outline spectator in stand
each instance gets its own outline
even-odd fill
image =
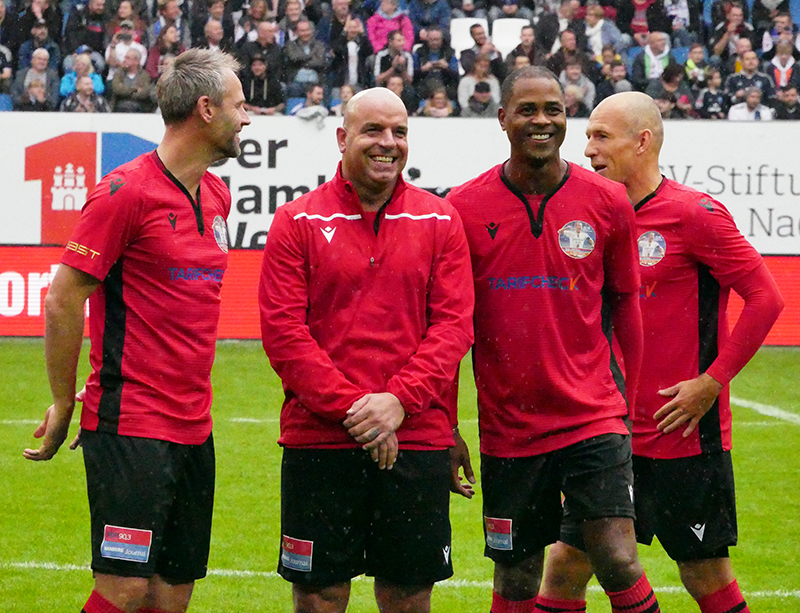
[[[781,40],[785,40],[789,42],[792,47],[793,57],[800,62],[800,33],[795,25],[789,12],[777,14],[773,21],[773,26],[771,30],[764,32],[761,41],[762,60],[768,61],[774,56],[776,43]]]
[[[0,94],[7,94],[10,90],[11,85],[13,81],[12,58],[12,52],[5,46],[0,44]]]
[[[736,40],[736,53],[730,56],[727,61],[720,64],[723,80],[727,79],[728,76],[741,72],[743,65],[743,61],[742,59],[745,53],[754,50],[750,39],[744,37]]]
[[[663,0],[664,11],[672,27],[666,31],[670,33],[673,47],[687,47],[703,38],[701,19],[702,19],[703,8],[700,0]]]
[[[486,0],[451,0],[451,13],[453,18],[470,18],[487,19],[488,17],[486,9]]]
[[[720,71],[715,68],[711,68],[708,72],[706,82],[707,86],[699,92],[695,102],[695,110],[698,116],[703,119],[727,119],[730,103],[729,98],[724,92],[722,88],[722,77]]]
[[[469,98],[466,106],[462,107],[461,112],[461,117],[470,118],[488,118],[497,119],[497,115],[500,105],[492,98],[490,85],[486,82],[480,82],[475,85],[474,93]]]
[[[59,91],[62,98],[66,97],[74,91],[78,79],[85,76],[90,78],[93,82],[94,86],[94,91],[101,96],[105,90],[105,85],[101,76],[95,71],[89,53],[81,53],[75,59],[73,63],[73,69],[62,77],[60,84]]]
[[[582,99],[583,92],[579,86],[571,84],[565,87],[564,98],[565,112],[567,118],[588,118],[590,115],[590,111],[584,103]]]
[[[418,114],[425,117],[434,117],[439,118],[453,116],[455,109],[449,98],[446,90],[442,87],[431,89],[428,97]]]
[[[627,77],[627,69],[624,63],[619,60],[613,60],[610,64],[610,75],[602,81],[596,86],[595,101],[595,105],[599,104],[604,99],[616,93],[632,91],[633,87]]]
[[[555,75],[559,75],[564,71],[569,60],[576,60],[581,63],[583,72],[593,81],[598,79],[599,73],[599,67],[595,61],[588,54],[578,47],[576,34],[571,30],[564,30],[560,36],[561,47],[546,61],[546,67]]]
[[[19,105],[32,104],[36,107],[40,98],[39,91],[29,91],[29,85],[34,81],[38,81],[44,91],[44,97],[48,103],[49,109],[39,108],[30,110],[56,110],[59,98],[59,77],[56,71],[48,67],[49,55],[46,49],[38,49],[33,52],[31,67],[17,71],[14,81],[11,87],[10,95],[15,108]]]
[[[800,120],[800,104],[798,104],[798,85],[791,83],[783,88],[781,99],[775,105],[775,109],[774,118],[778,120]]]
[[[622,56],[618,53],[616,51],[612,45],[604,45],[600,55],[595,57],[596,62],[600,67],[598,80],[594,82],[597,86],[604,79],[609,79],[611,72],[611,62],[615,61],[622,61]]]
[[[583,22],[575,17],[575,9],[581,5],[574,0],[561,0],[556,13],[545,12],[541,14],[536,25],[536,39],[541,49],[545,51],[547,59],[561,47],[560,36],[566,30],[572,30],[579,39],[577,47],[583,49],[588,48],[584,33],[585,29]]]
[[[186,50],[180,40],[180,34],[177,27],[173,24],[164,27],[160,30],[153,45],[148,51],[147,59],[145,68],[152,80],[157,81],[161,73],[160,69],[162,62],[162,58],[167,55],[176,57]]]
[[[251,65],[252,58],[257,55],[261,56],[265,59],[270,75],[275,77],[280,81],[282,78],[282,61],[283,57],[281,48],[276,41],[276,24],[268,21],[261,21],[256,27],[256,38],[251,41],[247,40],[240,46],[238,54],[240,60],[243,66],[247,67]]]
[[[323,72],[327,67],[326,49],[322,42],[314,38],[314,31],[313,24],[306,20],[301,20],[296,27],[297,38],[286,43],[283,47],[285,75],[287,86],[287,97],[293,97],[303,92],[307,85],[311,83],[322,83]]]
[[[285,13],[278,23],[278,42],[283,48],[290,42],[296,40],[298,36],[297,32],[297,28],[300,22],[309,20],[303,13],[302,5],[299,0],[289,0],[286,4]]]
[[[373,77],[369,69],[368,60],[373,54],[373,49],[369,40],[365,33],[363,23],[358,17],[348,19],[343,31],[333,40],[331,49],[333,56],[330,67],[330,84],[332,88],[332,98],[338,98],[336,89],[348,85],[364,89],[371,84]]]
[[[738,73],[729,76],[725,82],[725,92],[729,96],[732,106],[745,101],[748,87],[756,87],[764,93],[763,98],[764,102],[769,103],[775,95],[775,87],[769,75],[758,71],[759,64],[757,54],[753,51],[747,51],[742,58],[742,70]]]
[[[698,92],[705,87],[708,73],[711,68],[710,64],[705,60],[705,49],[701,43],[693,43],[690,49],[687,60],[684,64],[684,69],[687,82],[690,86],[693,92]]]
[[[130,20],[124,20],[119,25],[119,27],[112,37],[110,43],[105,52],[105,58],[108,68],[107,81],[111,82],[115,75],[117,68],[123,65],[127,54],[129,50],[134,50],[138,52],[140,59],[140,66],[145,67],[147,58],[147,49],[140,43],[134,39],[134,22]]]
[[[513,50],[509,52],[505,59],[507,70],[510,73],[513,69],[517,57],[522,56],[528,57],[529,65],[544,65],[545,61],[545,53],[537,47],[534,27],[530,25],[526,25],[522,27],[520,34],[520,44],[516,46]]]
[[[232,16],[229,11],[226,11],[226,0],[196,0],[197,3],[203,2],[207,2],[207,10],[195,18],[190,29],[191,33],[193,47],[213,48],[207,46],[208,38],[207,26],[209,22],[215,21],[219,23],[222,32],[216,45],[224,51],[228,51],[233,47],[235,34],[235,27]],[[215,39],[218,35],[214,33]]]
[[[324,105],[324,90],[322,86],[318,84],[308,84],[306,88],[305,100],[291,108],[287,109],[287,115],[296,115],[306,119],[321,119],[328,115],[328,110]]]
[[[152,85],[150,77],[141,65],[141,57],[138,49],[130,49],[126,54],[122,66],[116,72],[111,84],[112,97],[111,98],[113,112],[136,113],[148,113],[154,110],[152,103]]]
[[[685,73],[684,69],[680,64],[670,63],[664,69],[658,80],[650,82],[645,93],[654,99],[669,99],[674,105],[674,111],[671,117],[683,119],[693,117],[694,98],[691,89],[684,79]]]
[[[450,27],[451,11],[450,6],[446,0],[410,0],[409,5],[409,16],[414,28],[415,42],[421,43],[426,41],[428,36],[428,31],[433,27],[439,28],[442,32],[449,32]]]
[[[426,41],[413,53],[414,67],[414,87],[420,97],[427,98],[432,90],[443,86],[447,92],[448,99],[456,99],[459,78],[458,63],[453,50],[446,44],[443,31],[437,26],[432,26],[427,31]]]
[[[776,87],[781,88],[786,86],[791,83],[800,83],[800,70],[796,61],[792,54],[793,48],[791,42],[784,40],[780,40],[774,47],[775,53],[771,60],[764,62],[762,71],[771,78]]]
[[[631,70],[631,82],[637,91],[644,91],[651,81],[657,81],[668,64],[675,62],[669,48],[669,37],[662,32],[651,32],[648,36],[648,41],[644,48],[644,52],[638,55],[634,60]]]
[[[344,114],[348,103],[357,92],[353,85],[345,84],[341,86],[339,93],[339,103],[331,108],[331,114],[340,117]]]
[[[415,37],[414,26],[410,18],[399,9],[399,0],[381,0],[380,7],[367,21],[367,33],[374,50],[380,50],[386,48],[389,33],[400,30],[404,37],[405,45],[404,49],[410,52],[413,46]]]
[[[33,51],[39,48],[43,48],[47,50],[50,56],[49,63],[49,67],[57,71],[61,68],[61,57],[59,45],[49,34],[47,23],[43,18],[34,23],[30,33],[31,37],[20,45],[18,53],[17,71],[30,66]]]
[[[498,82],[502,82],[507,73],[507,69],[505,65],[501,54],[487,36],[485,30],[481,24],[473,24],[470,29],[470,34],[475,44],[470,48],[462,51],[460,58],[460,62],[465,74],[473,71],[475,61],[478,55],[484,55],[490,58],[490,69],[493,75],[497,78]]]
[[[106,33],[108,19],[105,14],[105,0],[89,0],[87,4],[73,10],[69,16],[64,27],[64,38],[62,46],[62,54],[65,58],[64,69],[65,73],[71,69],[67,62],[70,56],[83,46],[88,46],[91,50],[92,60],[97,64],[98,58],[103,65],[97,65],[98,70],[102,71],[105,63],[103,55],[107,46]]]
[[[12,9],[7,8],[6,0],[0,0],[0,45],[4,46],[13,52],[15,52],[19,45],[16,41],[17,36],[17,15],[12,3]]]
[[[121,0],[118,5],[113,17],[108,20],[106,27],[106,39],[110,40],[122,29],[122,23],[126,22],[133,25],[129,28],[132,35],[132,40],[143,45],[146,49],[145,43],[147,23],[140,18],[135,12],[131,0]]]
[[[616,23],[621,32],[630,36],[633,40],[633,46],[645,47],[648,43],[650,32],[671,32],[672,24],[666,14],[662,0],[620,0],[617,8]]]
[[[751,48],[755,49],[755,33],[752,25],[746,22],[742,5],[738,4],[731,4],[728,11],[726,20],[718,25],[709,37],[707,45],[711,55],[717,58],[720,64],[727,62],[737,51],[737,41],[742,38],[747,38],[751,44]]]
[[[610,45],[617,51],[621,51],[629,47],[632,43],[632,39],[627,36],[623,39],[622,33],[612,20],[605,18],[605,14],[602,7],[597,4],[590,4],[586,10],[586,15],[584,19],[584,31],[590,54],[595,57],[602,56],[604,47]]]
[[[745,89],[744,102],[733,104],[729,110],[728,117],[729,121],[770,121],[773,119],[772,114],[772,109],[762,104],[762,91],[759,87],[752,86]]]
[[[182,15],[181,9],[178,0],[158,0],[158,9],[159,13],[158,17],[147,30],[147,38],[148,44],[152,45],[158,38],[162,30],[170,26],[175,27],[180,45],[183,49],[187,49],[191,47],[191,35],[190,26],[186,17]]]
[[[251,0],[249,6],[239,19],[235,25],[234,34],[234,38],[236,45],[241,46],[256,39],[258,35],[258,28],[261,23],[274,23],[268,12],[267,4],[266,0]]]
[[[577,87],[580,91],[580,99],[589,111],[594,107],[595,101],[596,89],[594,83],[583,73],[582,64],[580,60],[576,58],[569,58],[564,69],[559,75],[559,81],[564,88],[570,85]]]
[[[412,87],[406,84],[402,76],[397,74],[392,74],[387,80],[385,85],[386,89],[390,90],[401,99],[409,114],[415,113],[419,107],[419,99]]]
[[[374,79],[377,86],[385,85],[390,76],[398,76],[403,79],[404,87],[410,87],[413,82],[414,70],[413,56],[405,48],[405,36],[399,29],[388,34],[387,46],[375,55],[374,68]]]
[[[710,31],[713,32],[722,23],[726,22],[731,7],[735,5],[743,9],[743,17],[744,21],[750,22],[749,13],[749,2],[742,0],[713,0],[711,7],[711,27]]]
[[[30,0],[29,4],[20,3],[16,19],[10,19],[9,28],[13,22],[15,30],[10,34],[9,47],[15,55],[21,44],[31,36],[31,31],[34,24],[43,19],[47,24],[48,33],[57,43],[63,44],[62,29],[64,25],[61,10],[57,2],[49,0]]]
[[[757,40],[761,40],[765,34],[769,33],[773,27],[776,17],[781,14],[790,16],[790,0],[754,0],[752,6],[750,22],[754,28]]]
[[[92,78],[85,76],[78,79],[75,90],[61,102],[59,110],[63,112],[102,113],[106,113],[110,111],[108,103],[103,97],[95,92]]]
[[[29,112],[47,112],[56,110],[55,104],[52,99],[48,97],[45,86],[41,80],[35,78],[28,83],[22,95],[12,99],[13,110]]]
[[[484,55],[479,55],[476,59],[472,71],[461,78],[458,88],[458,100],[459,106],[463,108],[467,106],[477,84],[481,82],[487,83],[490,88],[492,98],[496,103],[500,104],[500,82],[490,71],[490,65],[489,58]]]
[[[533,3],[531,0],[490,0],[489,17],[490,24],[499,19],[510,18],[523,19],[532,22],[534,16]]]
[[[331,11],[321,19],[316,29],[316,35],[317,39],[324,43],[328,50],[332,49],[333,42],[343,34],[348,20],[355,18],[350,9],[350,0],[331,0]]]
[[[301,8],[303,16],[316,25],[323,17],[324,11],[320,0],[301,0]],[[277,0],[277,19],[281,20],[284,16],[287,9],[289,0]],[[268,7],[272,8],[275,4],[275,0],[268,0]]]
[[[256,54],[250,57],[249,70],[245,70],[241,78],[244,95],[246,100],[245,109],[252,115],[274,115],[282,112],[285,107],[285,102],[281,84],[277,77],[278,71],[272,69],[266,56]]]
[[[230,48],[230,44],[229,40],[225,38],[223,23],[213,18],[206,21],[204,27],[204,39],[194,46],[201,48],[221,51],[226,53]]]

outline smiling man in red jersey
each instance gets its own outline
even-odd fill
[[[737,543],[734,482],[731,458],[731,415],[728,383],[755,354],[784,305],[776,284],[758,252],[742,236],[725,207],[707,195],[661,176],[658,159],[664,135],[659,109],[648,95],[630,92],[611,96],[595,108],[588,125],[586,154],[597,173],[624,184],[636,214],[642,287],[640,294],[647,359],[642,366],[633,417],[633,454],[637,539],[648,546],[655,536],[678,566],[682,582],[703,613],[740,613],[749,611],[734,576],[727,548]],[[586,548],[574,526],[565,524],[560,541],[550,549],[542,592],[570,602],[584,601],[586,584],[593,573],[590,561],[582,552]],[[733,331],[729,333],[726,312],[730,289],[743,297],[746,305]]]
[[[305,613],[343,613],[348,606],[351,578],[364,573],[375,577],[375,594],[380,612],[428,613],[433,583],[452,576],[449,498],[451,475],[448,449],[454,446],[451,418],[456,406],[453,384],[457,366],[472,343],[473,296],[467,243],[459,216],[448,202],[405,183],[401,175],[408,155],[406,110],[400,98],[383,87],[359,93],[349,101],[336,139],[343,158],[333,179],[310,193],[278,209],[267,239],[259,295],[264,349],[285,388],[279,443],[283,446],[280,574],[293,584],[294,610]]]
[[[215,353],[221,287],[227,264],[228,242],[226,220],[232,202],[229,190],[220,178],[206,171],[213,162],[240,154],[239,131],[250,122],[237,73],[240,65],[229,55],[194,48],[177,57],[158,82],[157,94],[166,132],[157,149],[111,171],[90,194],[46,298],[46,362],[54,403],[34,435],[44,439],[40,448],[24,451],[29,460],[50,460],[65,440],[75,404],[76,371],[83,338],[85,300],[90,302],[91,373],[87,381],[81,420],[81,432],[91,519],[92,563],[95,585],[83,613],[169,613],[186,611],[195,581],[207,573],[215,479],[210,373]]]
[[[557,540],[563,515],[579,524],[598,575],[615,612],[654,613],[660,608],[638,560],[633,528],[631,444],[625,420],[629,411],[624,390],[635,389],[642,348],[642,331],[638,297],[639,287],[633,212],[622,187],[560,158],[560,149],[566,133],[565,97],[556,76],[545,69],[530,66],[512,73],[503,84],[499,121],[511,144],[510,158],[447,195],[462,217],[470,246],[476,296],[474,366],[479,405],[486,555],[495,562],[492,613],[559,611],[559,603],[537,597],[545,547]],[[610,349],[611,325],[616,331],[627,368],[627,386]]]

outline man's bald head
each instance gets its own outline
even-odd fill
[[[615,122],[625,130],[630,137],[635,137],[645,130],[650,130],[652,137],[651,148],[655,154],[659,154],[664,139],[662,118],[657,106],[651,97],[641,92],[622,92],[611,96],[603,100],[593,111],[592,116],[596,114]]]
[[[350,100],[344,110],[343,125],[346,131],[351,123],[355,120],[361,120],[380,109],[390,109],[404,113],[407,119],[407,111],[401,99],[394,93],[388,89],[379,87],[365,90],[358,93]]]

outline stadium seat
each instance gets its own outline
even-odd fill
[[[676,47],[671,50],[673,56],[675,60],[678,64],[683,65],[688,60],[688,56],[690,48],[685,46],[680,47]]]
[[[525,19],[511,18],[504,18],[494,20],[492,27],[492,42],[504,58],[520,43],[520,34],[523,26],[530,25],[530,21]]]
[[[632,66],[634,61],[637,56],[644,52],[644,48],[639,46],[632,46],[627,51],[626,66],[629,76],[632,71]]]
[[[470,34],[471,25],[478,24],[482,25],[488,34],[489,30],[487,20],[478,18],[455,18],[451,20],[450,29],[450,44],[455,52],[457,58],[460,58],[461,52],[474,46],[474,42]]]
[[[12,111],[13,109],[12,101],[9,95],[5,94],[0,94],[0,112]]]

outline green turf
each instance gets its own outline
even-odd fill
[[[40,420],[49,401],[42,340],[0,339],[0,386],[6,399],[0,414],[0,468],[4,494],[0,512],[0,612],[77,612],[90,591],[88,516],[80,452],[61,451],[52,462],[35,464],[22,459],[22,448],[37,444],[30,436],[36,425],[18,420]],[[290,587],[275,575],[279,534],[279,449],[276,445],[281,389],[258,344],[253,342],[220,343],[213,373],[218,482],[210,567],[213,573],[197,585],[191,610],[206,612],[291,612]],[[754,613],[800,612],[800,507],[797,451],[800,447],[800,426],[735,406],[734,459],[737,480],[741,546],[733,551],[734,568]],[[433,610],[448,613],[488,612],[491,595],[491,564],[482,557],[480,497],[470,501],[453,497],[452,512],[456,581],[442,584],[434,590]],[[733,394],[739,398],[776,406],[800,416],[800,392],[792,384],[800,363],[800,348],[764,348],[734,383]],[[663,612],[689,613],[697,610],[690,598],[679,589],[677,573],[658,546],[640,549],[651,583],[658,589]],[[462,368],[461,428],[477,462],[477,432],[475,394],[467,359]],[[376,611],[369,580],[355,580],[350,611]],[[595,585],[589,596],[589,612],[610,611],[607,601]],[[81,376],[88,374],[84,355]],[[267,421],[258,422],[232,421],[243,418]]]

